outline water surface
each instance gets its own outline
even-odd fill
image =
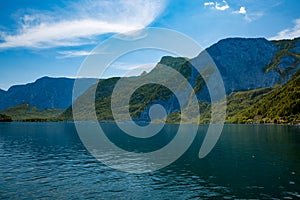
[[[167,167],[158,171],[144,174],[130,174],[112,169],[106,166],[93,158],[80,141],[73,123],[0,123],[0,198],[23,199],[39,198],[72,199],[82,198],[113,199],[205,199],[213,197],[219,199],[254,198],[263,199],[277,198],[294,199],[300,198],[300,127],[294,126],[266,125],[226,125],[219,141],[211,153],[203,159],[198,159],[198,154],[207,126],[200,126],[198,134],[192,145],[184,155],[174,163]],[[110,138],[116,142],[121,147],[133,151],[150,151],[156,148],[160,148],[171,140],[176,130],[176,125],[167,125],[160,134],[145,142],[128,138],[120,133],[114,124],[105,124],[105,129],[110,131]]]

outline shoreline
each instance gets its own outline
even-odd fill
[[[75,123],[75,121],[71,120],[47,120],[41,121],[43,120],[38,121],[22,120],[15,120],[11,121],[0,121],[0,123],[5,123],[7,124],[12,123],[10,124],[17,123]],[[225,122],[224,125],[254,125],[252,126],[261,125],[271,125],[290,126],[299,126],[300,128],[300,123],[237,123]],[[99,121],[85,120],[81,120],[76,122],[96,122],[104,124],[116,124],[116,122],[114,121]],[[201,123],[197,124],[193,123],[181,123],[184,125],[197,125],[199,126],[213,124],[220,124],[218,123]],[[151,123],[144,123],[147,124],[157,124],[176,125],[180,125],[180,123],[161,123],[157,122]],[[123,123],[127,123],[125,122],[120,122]]]

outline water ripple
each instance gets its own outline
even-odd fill
[[[299,133],[292,128],[275,127],[267,130],[262,127],[262,135],[253,135],[251,127],[225,126],[225,131],[216,147],[210,155],[201,161],[197,157],[200,142],[196,140],[194,144],[182,158],[166,168],[159,171],[143,174],[129,174],[111,169],[99,162],[86,151],[79,139],[72,123],[47,123],[36,126],[32,123],[28,124],[18,123],[8,127],[0,123],[1,128],[0,139],[0,198],[23,199],[119,199],[207,199],[215,198],[220,199],[252,198],[267,199],[295,199],[300,198],[300,160],[298,155],[300,151],[300,141]],[[138,167],[137,163],[143,163],[143,160],[132,160],[128,163],[128,167]],[[118,158],[113,153],[109,152],[102,157],[107,159]]]

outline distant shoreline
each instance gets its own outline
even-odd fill
[[[30,120],[31,119],[27,120],[0,121],[0,123],[76,123],[72,120],[41,120],[43,119],[35,120]],[[225,122],[224,125],[285,125],[296,126],[300,126],[300,124],[299,122],[291,123],[239,123]],[[181,124],[188,125],[197,125],[199,126],[204,125],[208,125],[211,123],[201,123],[197,124],[193,123],[183,123]],[[174,125],[178,125],[181,123],[167,123],[169,122],[163,123],[156,122],[148,124],[161,124]],[[109,123],[116,124],[116,122],[114,121],[98,121],[100,123]],[[84,120],[80,121],[77,122],[95,122],[97,121],[88,120]],[[214,124],[213,122],[212,124]]]

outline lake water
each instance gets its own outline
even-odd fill
[[[251,198],[264,199],[278,198],[293,199],[300,198],[300,127],[294,126],[266,125],[225,125],[223,132],[217,144],[211,153],[203,159],[198,159],[198,154],[207,126],[200,126],[198,134],[190,148],[179,160],[167,167],[157,171],[144,174],[130,174],[112,169],[93,158],[80,141],[73,123],[0,123],[0,199],[30,199],[34,198],[55,199],[86,199],[90,198],[103,199],[204,199],[212,198],[221,199]],[[111,129],[111,137],[119,137],[115,139],[120,142],[119,147],[129,145],[128,150],[139,148],[138,141],[125,139],[118,133],[114,124],[105,124],[106,131]],[[150,148],[160,148],[166,140],[161,140],[158,136],[152,139],[153,145],[142,144],[142,151],[153,150]],[[176,129],[176,125],[167,125],[160,135],[167,134]]]

